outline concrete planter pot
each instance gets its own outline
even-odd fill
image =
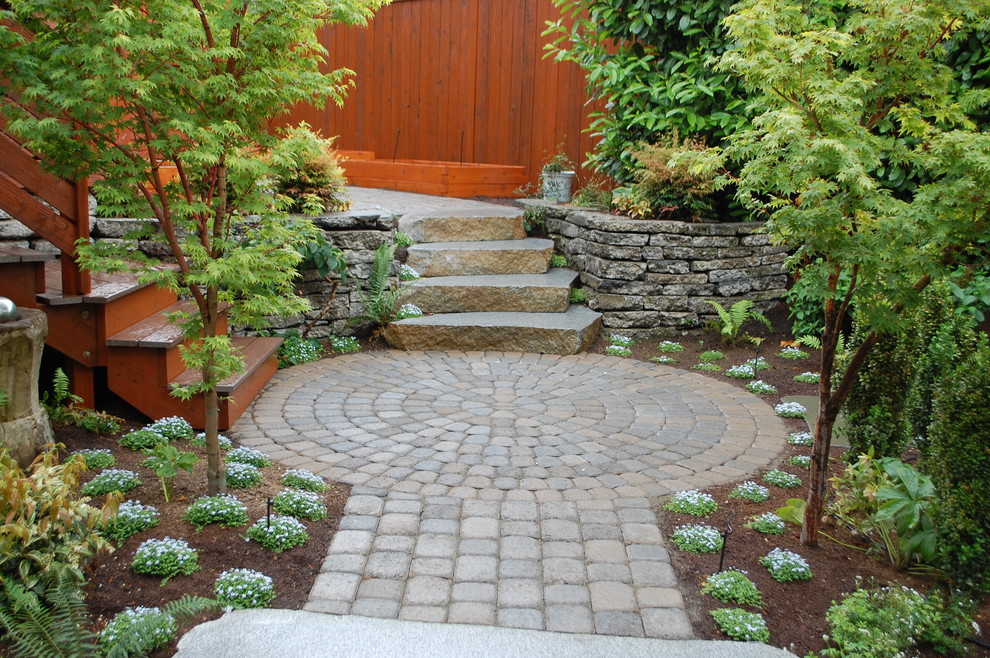
[[[542,181],[542,192],[544,200],[557,203],[567,203],[571,201],[573,185],[577,172],[571,171],[549,172],[544,170],[541,177]]]

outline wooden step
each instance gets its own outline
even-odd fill
[[[600,330],[602,315],[582,306],[571,306],[566,313],[461,313],[426,316],[393,322],[386,326],[384,336],[391,347],[404,350],[454,350],[467,351],[490,350],[555,354],[574,354],[588,349]]]
[[[19,247],[0,245],[0,293],[12,300],[18,306],[24,308],[34,308],[38,305],[36,299],[38,294],[45,292],[46,279],[45,277],[46,263],[56,260],[57,254]]]
[[[185,370],[169,381],[163,381],[159,371],[146,360],[132,358],[140,352],[158,354],[161,360],[172,350],[131,348],[115,348],[114,353],[124,354],[130,352],[129,358],[116,359],[108,369],[108,387],[150,418],[178,415],[185,418],[195,427],[202,429],[205,424],[205,405],[202,394],[194,396],[189,400],[181,400],[170,393],[176,386],[192,384],[199,380],[199,371]],[[262,389],[277,369],[277,350],[282,340],[278,338],[234,337],[231,342],[240,350],[245,363],[244,371],[225,379],[218,388],[221,398],[219,422],[221,429],[229,429]]]
[[[568,309],[571,287],[578,274],[571,269],[555,268],[546,273],[476,276],[461,276],[425,278],[403,284],[398,304],[413,303],[426,314],[476,312],[534,312],[563,313]]]
[[[519,240],[526,237],[521,210],[509,207],[486,210],[467,209],[406,214],[399,219],[398,230],[410,236],[415,243],[467,241]]]
[[[407,264],[424,277],[502,274],[534,274],[547,272],[554,246],[551,240],[528,238],[519,240],[443,242],[416,244],[408,248]]]

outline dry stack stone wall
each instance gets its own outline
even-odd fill
[[[771,245],[767,236],[760,233],[761,223],[695,223],[632,219],[566,206],[551,206],[547,219],[547,228],[559,251],[567,257],[571,267],[578,270],[591,308],[602,313],[604,329],[631,335],[646,335],[659,329],[692,327],[715,317],[715,312],[704,300],[714,300],[727,307],[739,299],[752,299],[761,308],[767,308],[786,293],[787,278],[784,262],[787,256],[785,247]]]
[[[299,291],[311,301],[312,310],[303,316],[271,319],[272,329],[300,328],[321,313],[329,301],[330,308],[317,322],[311,335],[315,337],[353,334],[355,327],[348,324],[348,320],[362,312],[359,297],[369,275],[375,251],[380,245],[394,243],[395,221],[394,216],[374,211],[348,211],[315,217],[313,221],[323,230],[327,241],[344,251],[348,267],[346,281],[340,284],[332,301],[330,301],[331,284],[321,279],[315,270],[304,270],[299,281]],[[58,252],[51,244],[33,233],[29,228],[0,212],[0,243],[52,252]],[[91,236],[97,240],[120,240],[128,233],[140,227],[146,220],[97,218],[91,219]],[[161,257],[169,255],[168,246],[161,242],[141,241],[139,248],[150,255]]]

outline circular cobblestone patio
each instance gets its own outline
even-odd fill
[[[500,353],[430,353],[374,352],[326,360],[281,371],[234,431],[242,443],[262,447],[285,463],[307,467],[337,481],[377,488],[468,498],[482,491],[559,491],[565,499],[580,496],[574,490],[599,496],[662,496],[671,491],[739,478],[768,462],[781,448],[786,430],[767,404],[741,389],[695,373],[602,355],[560,356]]]

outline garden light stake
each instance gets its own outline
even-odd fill
[[[273,506],[273,499],[268,496],[266,506],[267,504],[267,510],[266,514],[267,526],[270,530],[271,524],[271,514]]]
[[[728,516],[726,520],[726,527],[722,534],[723,539],[723,543],[720,556],[720,561],[718,571],[719,572],[723,571],[724,557],[727,545],[727,536],[733,532],[733,529],[731,523],[732,518],[738,514],[734,513]]]

